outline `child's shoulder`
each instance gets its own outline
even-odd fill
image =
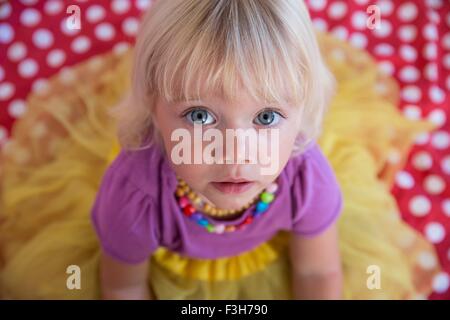
[[[295,155],[290,158],[284,170],[287,175],[291,181],[297,177],[306,174],[311,174],[316,175],[322,173],[326,173],[329,175],[333,175],[333,170],[329,161],[324,154],[317,142],[313,141],[305,148],[303,152]]]
[[[336,175],[330,161],[323,152],[317,143],[312,143],[302,154],[291,158],[286,166],[286,173],[290,181],[290,191],[292,196],[293,212],[293,229],[294,233],[306,236],[315,235],[321,232],[335,220],[339,215],[341,211],[343,203],[343,195]]]
[[[131,185],[152,197],[156,195],[156,187],[162,185],[162,179],[166,179],[167,173],[171,170],[159,145],[155,144],[144,149],[131,151],[127,150],[122,150],[107,169],[107,174],[112,175],[120,179],[125,180]]]

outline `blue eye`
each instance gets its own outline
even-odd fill
[[[267,111],[263,111],[258,114],[254,121],[256,124],[265,126],[276,125],[280,120],[281,115],[278,112],[270,110],[265,110]]]
[[[208,125],[211,124],[215,123],[215,120],[213,116],[207,111],[204,109],[198,108],[190,111],[185,114],[186,119],[190,122],[194,124]]]

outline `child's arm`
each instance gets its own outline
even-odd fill
[[[153,296],[150,291],[148,285],[149,262],[148,261],[138,264],[128,264],[118,261],[102,251],[101,255],[100,268],[101,295],[102,299],[114,299],[125,300],[129,299],[138,300],[144,300],[153,299]]]
[[[294,299],[342,299],[342,272],[339,252],[337,230],[336,224],[332,224],[326,231],[315,237],[304,237],[293,234],[291,239],[290,254],[292,263]]]

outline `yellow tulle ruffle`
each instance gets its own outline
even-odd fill
[[[28,111],[13,127],[12,140],[3,148],[0,160],[0,298],[28,298],[95,299],[100,297],[98,273],[99,244],[89,219],[90,211],[104,171],[120,150],[115,134],[116,124],[107,112],[125,96],[128,89],[132,50],[122,54],[108,53],[100,57],[94,57],[51,78],[47,91],[33,94],[27,99]],[[389,192],[395,172],[403,166],[415,135],[434,129],[429,122],[406,120],[397,109],[398,89],[395,81],[380,72],[369,55],[329,36],[319,35],[321,48],[327,62],[337,79],[338,89],[324,124],[324,131],[318,142],[334,169],[344,194],[344,208],[338,223],[344,274],[344,297],[350,299],[393,299],[422,298],[431,291],[431,279],[439,270],[434,249],[422,236],[401,221],[395,200]],[[151,275],[149,284],[159,299],[291,299],[291,285],[289,280],[288,233],[281,232],[272,239],[250,251],[234,257],[211,260],[185,257],[160,247],[151,258]],[[66,268],[76,264],[81,270],[81,290],[68,290]],[[367,267],[377,265],[381,271],[381,290],[367,289]],[[424,255],[436,263],[420,264]]]

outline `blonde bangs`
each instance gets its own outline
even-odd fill
[[[202,100],[207,96],[216,95],[227,101],[235,101],[238,90],[243,90],[256,100],[265,103],[289,104],[304,108],[304,117],[312,115],[306,110],[311,104],[322,115],[320,101],[327,95],[324,89],[332,78],[323,64],[306,7],[301,1],[238,0],[221,1],[201,0],[179,0],[163,1],[159,0],[149,10],[144,17],[136,43],[132,79],[131,103],[126,104],[127,114],[121,120],[125,133],[119,131],[119,138],[125,148],[142,143],[142,138],[152,131],[152,111],[157,97],[170,102],[195,99]],[[305,132],[302,136],[309,136],[312,132]],[[316,119],[315,124],[321,123]],[[305,119],[306,123],[312,121]]]

